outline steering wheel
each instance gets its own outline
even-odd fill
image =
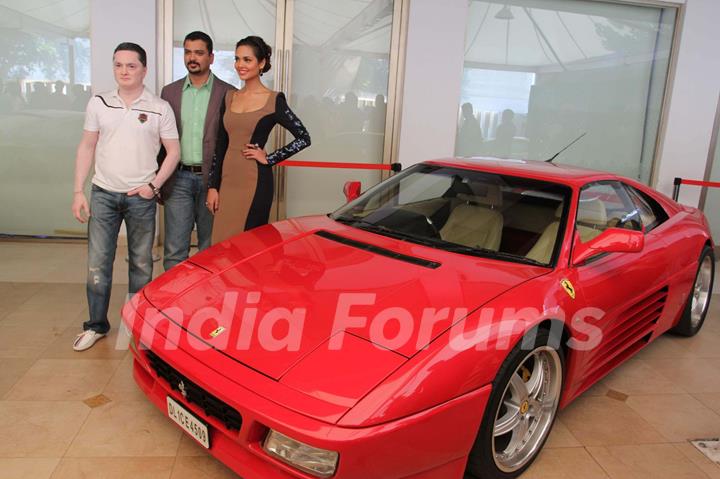
[[[374,222],[378,225],[387,227],[403,233],[434,239],[440,239],[441,237],[438,229],[430,217],[422,213],[408,209],[398,208],[393,208],[391,212],[382,218],[379,218]]]
[[[439,229],[436,226],[433,221],[430,217],[426,215],[422,215],[426,221],[431,227],[434,235],[437,239],[442,239]]]

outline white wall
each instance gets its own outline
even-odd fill
[[[468,7],[467,0],[412,0],[410,4],[407,40],[399,148],[398,158],[404,167],[429,159],[452,156],[454,152],[458,106],[461,89],[464,62],[465,26]]]
[[[93,92],[100,92],[116,88],[112,68],[112,55],[115,48],[119,43],[126,42],[137,43],[146,50],[148,57],[148,72],[145,82],[146,86],[152,91],[156,90],[157,69],[156,65],[157,39],[156,35],[157,23],[156,2],[151,0],[91,0],[91,70]]]
[[[667,114],[667,126],[661,146],[659,161],[656,165],[657,177],[656,188],[667,194],[671,194],[674,176],[702,180],[707,162],[720,87],[720,56],[718,50],[720,39],[717,22],[720,18],[720,2],[716,0],[686,0],[685,16],[682,28],[676,72],[671,92],[671,100]],[[680,202],[697,207],[701,188],[685,186],[681,188]]]

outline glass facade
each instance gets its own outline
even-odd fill
[[[204,31],[212,37],[214,44],[215,59],[211,68],[215,75],[236,87],[240,87],[240,81],[234,67],[234,55],[236,42],[249,35],[261,36],[276,52],[275,38],[276,26],[276,0],[246,0],[234,1],[220,0],[209,2],[199,2],[195,0],[174,0],[173,8],[173,81],[183,77],[187,74],[183,59],[183,39],[189,33],[196,30]],[[266,86],[274,89],[272,70],[270,74],[263,76],[263,81]],[[273,69],[278,66],[273,62]],[[277,59],[274,54],[273,61]]]
[[[391,0],[248,0],[201,2],[190,0],[173,0],[173,80],[186,75],[182,45],[185,34],[198,29],[210,34],[215,43],[215,61],[212,68],[217,76],[241,88],[233,67],[234,45],[240,39],[250,34],[262,36],[274,49],[272,60],[273,70],[262,78],[267,87],[289,92],[289,105],[306,126],[312,138],[312,146],[291,159],[330,162],[382,163],[389,88],[391,40],[395,2]],[[276,170],[278,178],[284,177],[276,196],[283,204],[278,215],[287,217],[330,212],[346,202],[341,188],[346,180],[361,180],[364,190],[380,181],[380,173],[368,170],[328,169],[294,167]],[[286,72],[278,85],[277,71]],[[285,18],[278,18],[278,6]],[[275,145],[271,142],[266,147],[270,151]],[[293,139],[285,135],[285,143]]]
[[[90,0],[71,0],[30,2],[3,0],[0,4],[0,39],[3,45],[3,53],[0,57],[0,148],[3,186],[0,190],[0,234],[41,236],[84,237],[87,229],[73,218],[71,211],[75,152],[82,133],[85,108],[90,97]]]
[[[714,241],[717,243],[720,239],[720,216],[718,213],[720,210],[720,188],[711,187],[706,189],[703,207],[704,212],[710,224]],[[720,105],[719,103],[713,139],[714,141],[710,148],[711,173],[708,181],[716,182],[720,182]],[[683,188],[695,188],[691,186],[683,186]]]
[[[469,4],[462,89],[458,112],[458,126],[455,152],[461,156],[489,156],[541,160],[548,159],[581,135],[586,135],[555,161],[615,172],[649,183],[655,151],[677,12],[675,8],[626,5],[594,1],[526,0],[498,1],[472,0]]]
[[[581,135],[586,135],[555,161],[617,172],[649,183],[652,170],[678,9],[586,0],[470,0],[469,5],[455,153],[464,156],[484,155],[545,160]],[[269,88],[290,91],[290,104],[309,129],[314,144],[295,158],[316,161],[381,163],[386,153],[385,121],[390,103],[391,58],[401,46],[393,42],[398,0],[219,0],[211,2],[168,0],[173,10],[172,80],[185,76],[181,41],[190,30],[204,30],[215,39],[215,74],[240,87],[233,65],[234,44],[249,34],[261,35],[274,49],[273,70],[262,79]],[[0,234],[85,237],[85,228],[70,215],[75,152],[82,130],[85,106],[91,94],[90,19],[91,0],[0,0],[0,31],[5,53],[0,56],[0,146],[4,187],[0,188]],[[345,202],[341,187],[346,180],[361,180],[365,190],[380,180],[380,174],[374,171],[286,168],[282,188],[283,210],[287,216],[327,212]],[[288,70],[283,79],[277,74],[284,65]]]
[[[292,104],[312,135],[312,146],[293,159],[330,162],[382,163],[387,109],[393,8],[393,0],[370,1],[344,0],[295,0],[294,13],[291,80]],[[330,212],[346,202],[341,188],[347,180],[361,181],[363,190],[381,181],[380,172],[369,170],[336,170],[312,168],[287,168],[286,213],[288,217]]]

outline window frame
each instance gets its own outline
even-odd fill
[[[663,207],[652,197],[643,191],[624,182],[621,182],[627,191],[631,201],[639,208],[642,206],[637,204],[637,200],[643,201],[649,208],[655,217],[655,221],[649,225],[642,223],[642,214],[640,217],[641,223],[643,224],[643,232],[647,234],[656,229],[669,219],[669,216]]]
[[[583,185],[578,192],[575,216],[573,223],[573,238],[577,233],[579,236],[579,232],[577,228],[577,224],[579,212],[579,206],[583,193],[588,189],[598,185],[608,185],[614,189],[612,190],[623,192],[625,195],[624,199],[622,194],[618,194],[619,199],[622,201],[625,208],[631,207],[637,210],[637,207],[632,199],[629,192],[624,187],[624,181],[613,179],[605,179],[590,182]],[[642,226],[642,222],[638,217],[638,223]],[[603,231],[612,226],[608,225]],[[638,232],[642,230],[634,230]]]
[[[672,24],[672,34],[670,39],[669,54],[667,60],[667,71],[664,81],[658,86],[662,91],[661,100],[657,106],[658,116],[657,130],[653,144],[653,153],[649,159],[649,165],[647,169],[646,176],[642,174],[638,175],[638,179],[650,185],[657,185],[660,179],[660,170],[659,165],[661,157],[661,146],[665,141],[668,134],[668,123],[671,97],[677,74],[681,39],[683,35],[687,6],[684,2],[679,3],[675,0],[589,0],[594,2],[624,6],[673,10],[675,15]],[[461,107],[464,102],[463,97],[459,95],[457,103],[456,127],[453,139],[453,149],[457,143],[459,127],[461,122]],[[489,67],[483,63],[469,62],[477,68]],[[467,67],[468,63],[463,54],[463,65]],[[503,71],[515,71],[511,67]],[[468,48],[466,44],[467,38],[464,43],[464,48]],[[642,160],[639,165],[642,172]]]

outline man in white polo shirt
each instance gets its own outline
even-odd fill
[[[77,150],[74,191],[73,214],[82,223],[88,222],[88,264],[87,293],[90,319],[83,324],[83,332],[74,340],[73,347],[77,352],[88,349],[111,328],[107,318],[112,282],[113,264],[121,222],[126,224],[129,255],[129,293],[134,294],[152,279],[152,248],[155,232],[156,198],[159,194],[159,189],[175,170],[179,160],[179,138],[173,111],[168,103],[148,91],[143,84],[147,71],[147,57],[144,49],[135,43],[122,43],[114,50],[113,61],[114,75],[118,86],[116,90],[96,95],[88,102],[83,136]],[[90,205],[84,195],[83,188],[94,159],[95,167]],[[156,163],[161,142],[168,153],[159,171]]]

